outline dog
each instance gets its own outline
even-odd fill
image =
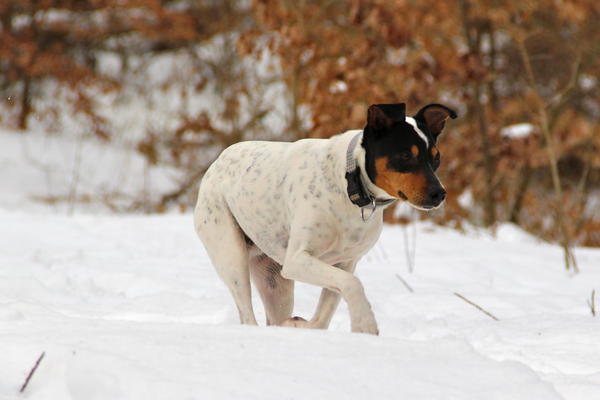
[[[208,169],[201,182],[194,214],[195,228],[218,274],[232,293],[242,324],[257,325],[251,299],[251,278],[264,304],[268,325],[326,329],[342,297],[348,304],[352,332],[378,334],[377,323],[361,282],[353,275],[357,262],[376,242],[382,230],[384,208],[396,201],[406,201],[418,209],[429,210],[439,207],[445,199],[446,191],[435,174],[440,164],[440,154],[435,144],[448,118],[457,118],[453,110],[441,104],[428,104],[411,117],[406,116],[405,104],[373,104],[368,108],[366,127],[362,130],[353,130],[325,139],[303,139],[292,143],[257,141],[240,142],[225,149]],[[323,287],[316,311],[311,320],[292,316],[294,295],[294,280]]]

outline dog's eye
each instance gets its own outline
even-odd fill
[[[399,159],[403,161],[407,161],[412,159],[413,157],[412,153],[409,151],[402,151],[398,156]]]

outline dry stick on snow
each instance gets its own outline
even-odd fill
[[[42,353],[29,373],[24,383],[20,389],[20,393],[23,393],[27,386],[30,380],[37,369],[41,361],[45,355],[45,352],[42,352]]]
[[[381,243],[382,242],[377,242],[378,247],[380,250],[383,259],[387,264],[389,261],[389,256],[388,256],[386,251],[384,247]]]
[[[411,293],[414,293],[414,291],[412,287],[398,274],[395,274],[395,275],[404,285]]]
[[[409,241],[407,229],[407,226],[403,224],[402,227],[404,242],[404,246],[405,254],[408,265],[408,269],[411,274],[414,270],[415,264],[416,242],[417,235],[416,228],[416,213],[412,208],[410,211],[410,217],[411,221],[410,223],[412,230],[412,246],[409,245]]]
[[[499,321],[499,319],[489,312],[482,308],[482,307],[471,301],[466,298],[458,293],[454,292],[454,295],[460,298],[466,302],[470,304],[484,313],[494,320]]]
[[[595,297],[595,289],[593,289],[591,295],[591,299],[587,301],[591,311],[592,316],[596,316]]]
[[[73,166],[72,181],[69,190],[68,198],[69,200],[67,214],[72,215],[74,211],[77,200],[77,194],[79,186],[81,173],[82,154],[83,150],[84,138],[84,133],[82,132],[79,136],[76,146],[75,154],[75,158]]]

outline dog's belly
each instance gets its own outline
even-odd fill
[[[249,239],[264,253],[278,263],[283,264],[289,239],[289,229],[285,224],[273,217],[256,218],[252,213],[257,210],[247,210],[243,207],[236,207],[232,212],[241,228]]]

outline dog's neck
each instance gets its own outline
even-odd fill
[[[362,132],[357,130],[358,131],[352,131],[352,138],[348,145],[346,165],[348,172],[354,162],[360,173],[360,180],[359,184],[361,185],[365,195],[369,197],[371,200],[375,200],[378,206],[381,206],[389,204],[397,199],[391,196],[384,190],[375,185],[368,175],[366,167],[366,151],[362,144]],[[357,202],[351,198],[351,201],[356,204]]]
[[[366,163],[366,151],[362,144],[362,134],[359,140],[359,144],[355,147],[354,152],[354,156],[360,169],[363,183],[366,189],[370,191],[376,198],[381,199],[397,199],[390,195],[384,190],[377,186],[375,184],[370,178],[367,172]]]

